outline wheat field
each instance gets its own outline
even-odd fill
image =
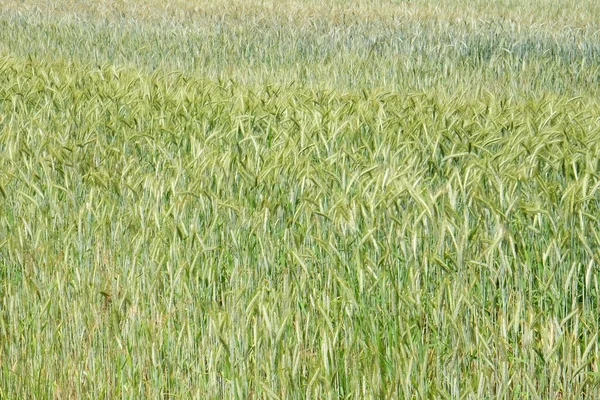
[[[600,2],[534,0],[414,1],[166,0],[5,0],[0,7],[0,399],[65,399],[162,398],[185,399],[600,399],[600,277]]]

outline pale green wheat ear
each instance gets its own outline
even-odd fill
[[[599,398],[599,290],[600,112],[598,72],[600,68],[600,6],[594,1],[469,2],[391,1],[180,1],[146,0],[139,2],[6,0],[0,12],[0,398],[205,398],[210,399]]]

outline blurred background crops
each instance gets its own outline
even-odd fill
[[[428,1],[257,1],[243,2],[7,0],[0,13],[0,398],[597,398],[600,391],[599,305],[600,73],[600,6],[594,1],[449,1],[443,5]]]
[[[296,82],[306,85],[344,89],[383,88],[387,90],[411,90],[434,89],[446,92],[466,89],[521,92],[543,92],[578,93],[600,87],[600,21],[600,5],[597,1],[569,2],[564,1],[502,2],[476,2],[465,8],[460,2],[442,7],[433,2],[305,2],[276,1],[175,3],[158,0],[135,2],[89,1],[46,3],[30,0],[4,10],[0,22],[0,41],[5,51],[23,57],[57,57],[100,65],[127,65],[147,71],[159,69],[177,70],[210,79],[232,79],[239,83],[255,84]]]

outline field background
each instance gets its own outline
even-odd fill
[[[600,398],[600,314],[598,265],[600,254],[600,2],[594,0],[472,1],[286,1],[80,1],[4,0],[0,6],[0,398],[313,398],[516,398]]]

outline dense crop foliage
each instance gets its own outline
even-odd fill
[[[262,12],[240,6],[175,4],[171,14],[151,1],[115,4],[105,1],[70,4],[77,14],[60,13],[62,1],[41,8],[33,1],[8,3],[0,17],[0,398],[582,398],[597,398],[600,391],[600,283],[597,270],[600,257],[600,103],[597,99],[600,67],[600,40],[593,19],[584,14],[562,15],[550,1],[518,10],[512,2],[495,1],[488,20],[480,1],[463,10],[458,4],[440,10],[427,3],[331,4],[330,15],[316,4],[262,2]],[[591,2],[586,10],[600,16]]]

